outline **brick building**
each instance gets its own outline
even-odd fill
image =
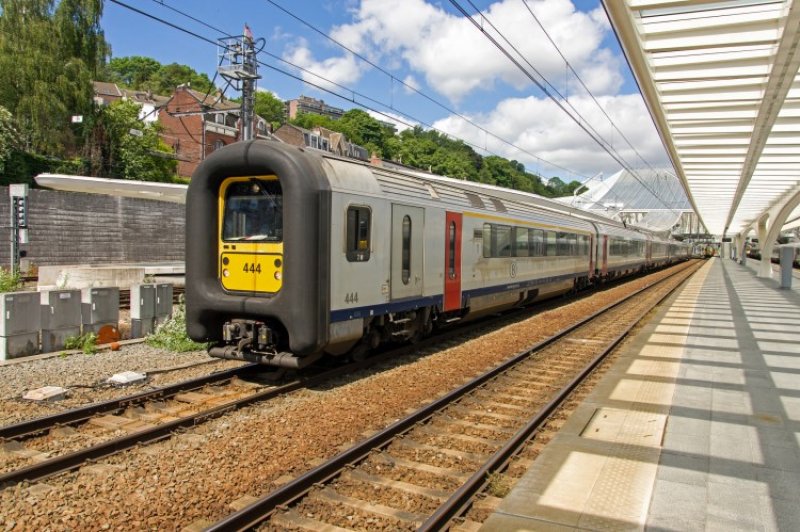
[[[189,177],[203,159],[213,151],[236,141],[239,135],[238,125],[240,105],[221,98],[216,94],[204,94],[182,85],[178,87],[168,101],[159,111],[159,120],[162,127],[161,135],[165,143],[172,147],[178,162],[178,176]]]
[[[343,134],[321,127],[316,127],[310,130],[286,123],[279,128],[272,135],[277,139],[291,145],[316,149],[332,153],[339,156],[368,160],[369,154],[366,149],[356,144],[349,142]]]

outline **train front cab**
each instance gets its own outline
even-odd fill
[[[187,330],[193,340],[219,344],[210,350],[211,355],[295,367],[320,354],[327,338],[327,301],[329,270],[325,260],[329,243],[330,191],[320,157],[306,155],[296,148],[265,141],[252,141],[233,144],[215,152],[200,165],[193,176],[187,193],[186,284]]]

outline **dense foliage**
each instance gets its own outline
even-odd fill
[[[103,2],[99,0],[0,0],[0,105],[8,109],[15,118],[22,148],[43,155],[58,156],[79,150],[85,143],[85,128],[71,122],[71,117],[89,115],[92,111],[93,103],[92,80],[96,78],[104,63],[108,50],[100,24]]]
[[[175,63],[164,65],[152,58],[137,56],[112,58],[106,66],[103,77],[104,81],[113,82],[130,89],[151,91],[152,93],[166,96],[172,94],[176,87],[182,84],[189,83],[193,89],[203,93],[210,92],[215,88],[211,81],[205,73],[199,73],[189,66]]]
[[[285,110],[284,102],[269,92],[263,91],[257,91],[255,97],[255,113],[259,116],[263,118],[272,125],[273,129],[277,129],[284,121],[285,117],[284,109]]]
[[[94,170],[97,174],[120,178],[153,181],[172,181],[178,162],[173,158],[171,148],[158,137],[158,125],[143,124],[139,119],[140,106],[129,101],[119,100],[104,108],[98,115],[94,130],[98,137],[97,145],[100,149],[91,160],[99,166]]]

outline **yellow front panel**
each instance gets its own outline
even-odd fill
[[[224,251],[221,255],[221,278],[222,286],[227,290],[235,291],[278,292],[282,287],[283,264],[282,253],[263,253],[243,252],[237,251]]]
[[[249,242],[245,240],[236,240],[226,241],[222,239],[222,232],[223,214],[225,210],[225,193],[230,184],[242,181],[252,181],[255,177],[233,177],[225,180],[220,188],[219,199],[219,268],[218,272],[220,281],[224,289],[234,291],[272,293],[277,293],[282,288],[283,264],[283,242]],[[259,180],[276,180],[276,176],[255,176]]]

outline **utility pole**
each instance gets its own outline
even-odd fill
[[[218,73],[236,88],[242,92],[241,117],[241,140],[245,141],[254,138],[256,80],[260,78],[257,71],[258,63],[257,59],[256,42],[249,27],[245,23],[243,35],[218,39],[218,54],[219,62]],[[263,38],[257,41],[262,42]]]

